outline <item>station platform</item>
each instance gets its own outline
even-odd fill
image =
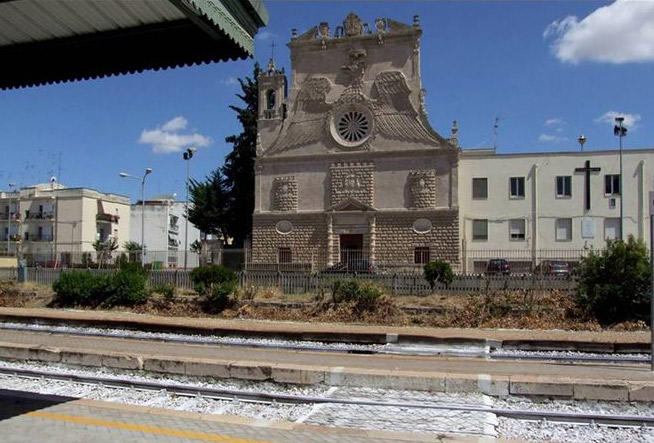
[[[499,361],[480,358],[463,358],[405,355],[363,355],[305,351],[154,342],[104,337],[84,337],[4,330],[0,330],[0,358],[15,360],[33,360],[150,371],[154,372],[303,384],[325,384],[333,386],[354,386],[446,392],[476,392],[496,396],[524,395],[593,400],[654,402],[654,374],[646,364],[576,364],[533,361]],[[242,335],[358,342],[401,342],[405,340],[484,340],[558,343],[561,348],[581,346],[599,350],[620,347],[648,347],[649,334],[642,332],[591,332],[407,328],[351,325],[157,317],[113,312],[41,310],[0,308],[0,318],[4,321],[55,322],[64,321],[82,325],[121,327],[167,331]]]
[[[416,434],[316,426],[293,423],[240,418],[231,416],[193,413],[145,407],[4,390],[0,390],[0,433],[3,443],[46,442],[69,443],[89,442],[100,443],[146,443],[150,442],[167,443],[205,442],[242,443],[333,443],[340,442],[363,443],[419,442],[470,443],[489,440],[475,437]]]

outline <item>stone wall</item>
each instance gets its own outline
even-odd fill
[[[350,163],[332,163],[330,168],[331,180],[331,204],[334,205],[342,201],[347,197],[351,197],[362,203],[373,206],[374,163],[370,162],[352,162]]]
[[[281,176],[274,179],[273,187],[274,193],[273,206],[272,210],[277,211],[296,211],[298,202],[298,184],[295,176]]]
[[[458,210],[437,210],[435,211],[419,211],[404,213],[379,213],[376,217],[375,250],[375,261],[382,263],[414,263],[414,247],[430,247],[430,260],[444,260],[453,265],[459,264],[459,235]],[[413,228],[414,222],[419,219],[428,219],[433,226],[428,233],[417,233]]]
[[[435,205],[435,170],[420,170],[418,171],[410,171],[408,179],[411,198],[410,207],[420,209],[433,208]]]
[[[255,214],[253,218],[252,251],[252,262],[264,262],[273,263],[277,261],[278,247],[291,247],[294,262],[302,262],[307,263],[314,262],[326,256],[327,250],[327,226],[324,214],[291,214],[265,215]],[[280,221],[289,221],[292,225],[292,231],[287,234],[282,234],[277,231],[277,226]]]

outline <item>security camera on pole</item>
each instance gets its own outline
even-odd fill
[[[616,126],[615,124],[614,128],[614,135],[619,136],[619,185],[620,207],[620,240],[624,240],[623,205],[623,167],[622,144],[622,139],[627,133],[627,128],[623,126],[624,118],[623,116],[615,117]]]
[[[189,147],[183,154],[183,158],[186,162],[187,166],[186,177],[186,190],[185,213],[185,226],[184,249],[184,269],[187,269],[188,265],[187,259],[188,255],[188,228],[189,206],[188,202],[189,200],[189,184],[190,160],[193,156],[193,154],[197,149],[194,147]]]

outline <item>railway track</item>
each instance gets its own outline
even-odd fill
[[[339,343],[302,342],[285,340],[272,340],[232,337],[196,336],[168,333],[154,333],[114,329],[96,329],[64,326],[12,324],[0,323],[0,330],[41,332],[71,336],[112,338],[167,343],[202,345],[217,345],[227,347],[240,347],[319,352],[372,355],[401,355],[440,356],[456,358],[485,358],[493,360],[515,360],[548,361],[564,363],[645,364],[650,362],[649,356],[645,355],[587,354],[582,352],[572,353],[563,353],[536,351],[526,351],[505,353],[487,346],[425,345],[372,344],[370,345]]]
[[[191,397],[203,397],[209,399],[268,404],[315,405],[335,404],[340,405],[353,405],[361,407],[386,408],[397,408],[465,412],[488,413],[500,417],[518,420],[564,423],[578,425],[601,425],[609,427],[631,427],[654,428],[654,416],[547,411],[494,408],[490,406],[471,406],[451,404],[436,404],[421,402],[382,401],[350,398],[338,398],[249,391],[229,389],[217,389],[172,383],[137,381],[128,379],[78,375],[48,371],[19,369],[0,366],[0,375],[21,378],[60,381],[118,389],[130,389],[144,391],[162,391],[180,396]]]

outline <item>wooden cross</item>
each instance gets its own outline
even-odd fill
[[[584,167],[580,168],[575,168],[575,172],[583,172],[585,175],[585,208],[588,212],[591,208],[591,194],[590,177],[592,172],[598,172],[602,169],[598,167],[590,167],[590,161],[586,160]]]

